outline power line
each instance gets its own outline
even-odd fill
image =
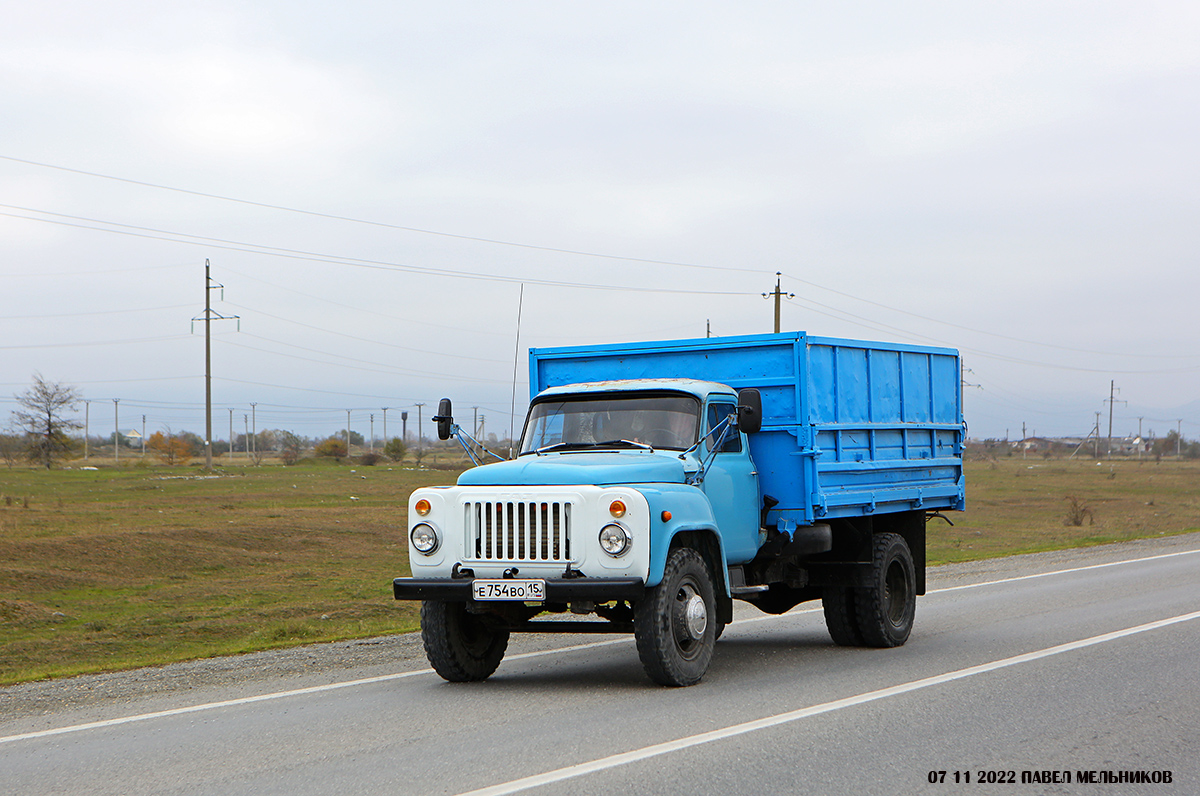
[[[203,377],[203,373],[193,375],[161,377],[138,378],[130,379],[112,379],[85,381],[71,381],[76,385],[94,385],[119,384],[139,382],[149,382],[170,381],[188,379],[198,379]],[[0,387],[13,387],[28,386],[23,382],[14,382],[10,383],[0,383]]]
[[[497,332],[468,329],[461,326],[438,324],[379,312],[368,307],[355,306],[335,301],[327,297],[301,291],[289,286],[281,285],[233,269],[225,268],[227,272],[255,281],[273,288],[346,309],[350,309],[359,312],[368,313],[387,320],[420,325],[429,327],[489,336],[504,336]]]
[[[811,311],[878,331],[885,330],[908,337],[950,347],[957,347],[960,351],[986,358],[1009,363],[1077,372],[1129,375],[1148,375],[1182,373],[1200,370],[1200,365],[1178,368],[1142,370],[1127,370],[1108,368],[1092,368],[1034,361],[966,346],[959,345],[885,324],[858,316],[840,309],[829,308],[845,317],[840,317],[818,309],[809,308]]]
[[[213,377],[219,381],[288,390],[361,398],[376,400],[397,401],[397,397],[393,395],[384,396],[380,395],[351,393],[347,392],[298,387],[290,385],[283,385],[259,382],[225,377]]]
[[[86,312],[45,314],[10,316],[0,316],[0,321],[11,320],[24,320],[79,317],[116,314],[131,314],[143,312],[151,312],[180,309],[192,305],[186,304],[179,304],[148,308],[95,311]]]
[[[48,218],[40,218],[0,212],[2,216],[89,230],[189,245],[201,245],[224,250],[377,270],[395,271],[453,278],[510,283],[523,283],[543,286],[627,292],[730,296],[752,295],[745,291],[713,291],[575,282],[515,276],[511,277],[475,272],[407,265],[393,262],[311,252],[190,234],[75,216],[30,208],[1,204],[1,207],[119,228],[110,229]]]
[[[340,215],[210,193],[9,156],[0,155],[0,159],[13,162],[166,191],[309,216],[435,236],[557,253],[630,262],[741,273],[765,273],[765,270],[712,265],[618,255],[533,244],[419,228]],[[1006,340],[1072,352],[1109,356],[1170,359],[1193,358],[1187,355],[1148,354],[1144,352],[1126,354],[1080,349],[990,332],[905,310],[821,285],[788,273],[789,278],[807,285],[858,301],[923,320]],[[535,282],[529,279],[492,277],[476,274],[474,278],[492,278],[500,281]],[[605,286],[557,283],[557,286],[587,287],[603,290]],[[125,226],[108,222],[85,219],[78,219],[116,226]],[[15,208],[30,212],[51,213],[29,208]],[[177,233],[164,232],[182,237],[198,237]],[[1128,371],[1133,373],[1174,371]],[[697,291],[659,291],[664,292],[701,292]],[[742,295],[736,292],[722,295]]]
[[[497,384],[508,384],[508,380],[489,380],[476,377],[459,377],[442,373],[394,368],[385,366],[378,368],[364,367],[343,362],[320,360],[261,348],[227,340],[219,340],[222,345],[233,346],[278,356],[330,366],[340,367],[395,376],[415,376],[432,377],[455,381]],[[329,356],[339,355],[314,350],[284,342],[242,333],[246,336]],[[364,361],[343,357],[342,359],[357,362]]]
[[[462,359],[480,362],[495,362],[494,358],[474,357],[465,355],[451,354],[408,347],[392,343],[354,336],[345,333],[327,329],[310,324],[286,318],[231,302],[226,302],[231,306],[247,312],[252,312],[267,317],[324,333],[335,335],[359,342],[383,346],[414,353],[427,354],[442,357]],[[316,351],[315,353],[329,353]],[[269,342],[282,342],[272,340]],[[328,354],[332,356],[338,355]]]
[[[763,269],[752,269],[709,265],[625,256],[532,244],[425,229],[279,205],[169,186],[51,164],[0,155],[0,159],[14,162],[157,189],[269,209],[328,219],[441,237],[548,252],[622,261],[744,273],[763,273]]]
[[[41,271],[33,273],[19,274],[5,274],[5,278],[35,278],[69,276],[87,276],[102,273],[106,276],[113,273],[135,272],[153,270],[161,270],[174,268],[191,267],[191,264],[173,264],[171,265],[147,266],[123,268],[106,268],[101,272],[93,270],[68,272],[53,272]],[[8,214],[0,214],[7,216],[29,220],[42,220]]]
[[[923,315],[884,304],[808,281],[784,272],[789,278],[802,283],[840,296],[919,319],[955,328],[1001,339],[1076,353],[1083,353],[1104,356],[1112,356],[1135,357],[1139,359],[1151,358],[1174,359],[1194,359],[1197,355],[1157,355],[1140,352],[1133,354],[1126,354],[1098,351],[1061,346],[1041,341],[1029,340],[978,329],[954,323],[938,318]]]
[[[129,344],[152,342],[162,342],[187,338],[191,335],[171,335],[165,336],[119,340],[35,344],[0,346],[0,350],[14,350],[69,347]]]

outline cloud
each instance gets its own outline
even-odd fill
[[[307,60],[270,47],[259,50],[191,47],[183,51],[44,45],[8,51],[0,61],[2,73],[19,76],[23,94],[37,95],[39,106],[75,137],[83,128],[137,142],[140,147],[203,160],[252,162],[270,166],[306,160],[321,168],[328,159],[341,157],[375,141],[383,129],[394,135],[397,125],[394,103],[375,89],[369,78],[350,67]]]

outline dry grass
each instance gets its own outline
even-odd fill
[[[0,683],[156,664],[193,658],[416,629],[415,605],[392,600],[390,579],[408,573],[405,527],[408,493],[418,485],[452,482],[456,473],[312,463],[291,467],[229,468],[216,478],[203,478],[198,468],[130,467],[89,470],[0,469]],[[954,528],[935,520],[929,523],[929,560],[938,563],[1109,542],[1200,529],[1200,462],[1119,463],[1009,458],[968,462],[968,512],[950,515]],[[1068,524],[1072,498],[1090,512],[1079,526]]]
[[[215,478],[202,478],[195,468],[153,468],[58,471],[15,470],[0,472],[0,626],[3,630],[0,683],[128,667],[318,641],[406,631],[417,627],[414,606],[391,599],[390,579],[408,572],[405,532],[407,496],[415,486],[452,480],[454,474],[373,467],[302,466],[233,470]]]
[[[930,563],[942,563],[1115,542],[1200,529],[1200,461],[1115,460],[1111,461],[1015,458],[967,461],[967,511],[947,515],[955,524],[953,528],[935,519],[928,524],[928,552]]]

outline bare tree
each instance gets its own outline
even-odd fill
[[[12,413],[14,424],[22,429],[28,437],[28,457],[50,468],[55,460],[64,456],[72,450],[74,442],[67,434],[68,430],[82,428],[82,423],[75,419],[64,417],[65,412],[76,410],[82,398],[77,388],[60,383],[48,382],[38,373],[34,373],[32,386],[26,392],[14,396],[21,408]]]

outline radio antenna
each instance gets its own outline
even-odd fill
[[[522,281],[520,287],[514,355],[514,373],[512,391],[512,397],[510,409],[510,442],[509,459],[513,459],[514,447],[515,419],[515,400],[519,362],[520,346],[520,328],[523,305],[523,291],[524,285]]]

